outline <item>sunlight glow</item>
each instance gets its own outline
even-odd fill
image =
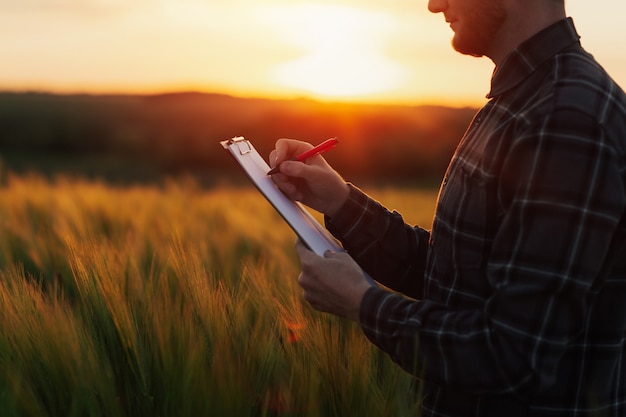
[[[192,91],[215,92],[250,97],[287,98],[302,97],[333,101],[482,106],[489,88],[493,64],[489,59],[476,59],[458,54],[450,45],[452,33],[443,15],[429,13],[426,3],[406,0],[21,0],[0,0],[0,90],[17,91],[37,90],[62,93],[150,94],[171,91]],[[573,16],[584,46],[620,85],[626,86],[626,25],[622,24],[626,3],[614,0],[567,0],[568,15]]]
[[[301,51],[301,56],[291,61],[278,66],[274,74],[274,79],[280,84],[300,89],[307,92],[326,97],[352,97],[375,93],[392,89],[401,83],[405,76],[405,68],[386,57],[384,51],[384,41],[389,35],[392,25],[391,18],[381,12],[377,13],[351,7],[309,4],[298,6],[277,8],[270,11],[267,15],[272,21],[276,29],[282,32],[283,36]]]

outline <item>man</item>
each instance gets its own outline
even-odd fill
[[[281,170],[273,180],[290,197],[324,213],[327,227],[351,254],[328,253],[320,258],[299,243],[296,247],[303,267],[299,280],[306,300],[315,308],[357,321],[368,338],[408,371],[422,378],[424,416],[626,416],[626,252],[624,222],[626,203],[626,96],[581,46],[571,18],[567,20],[562,0],[429,0],[430,11],[443,14],[454,32],[453,45],[460,53],[491,58],[496,66],[487,105],[478,113],[460,143],[444,178],[431,231],[406,225],[398,213],[391,213],[343,179],[318,155],[305,163],[288,161],[311,145],[293,140],[279,140],[269,160]],[[379,282],[407,297],[369,284],[364,278],[361,267]]]

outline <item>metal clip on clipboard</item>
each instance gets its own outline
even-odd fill
[[[244,155],[252,152],[252,148],[250,142],[241,136],[237,136],[239,137],[234,137],[227,141],[221,142],[225,149],[228,149],[228,146],[232,145],[236,145],[241,155]]]

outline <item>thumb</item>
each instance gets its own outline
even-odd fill
[[[302,162],[296,161],[284,161],[280,166],[281,172],[286,175],[290,177],[301,178],[311,178],[315,169],[315,167]]]
[[[353,263],[354,262],[353,258],[349,255],[347,251],[343,250],[335,251],[328,250],[324,252],[324,259],[328,260],[332,260],[344,263],[345,262]]]

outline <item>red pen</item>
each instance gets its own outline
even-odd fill
[[[307,159],[311,157],[322,153],[335,147],[339,140],[335,137],[327,140],[323,142],[309,150],[299,155],[294,159],[291,160],[295,161],[303,162]],[[271,175],[279,172],[279,165],[270,170],[266,175]]]

